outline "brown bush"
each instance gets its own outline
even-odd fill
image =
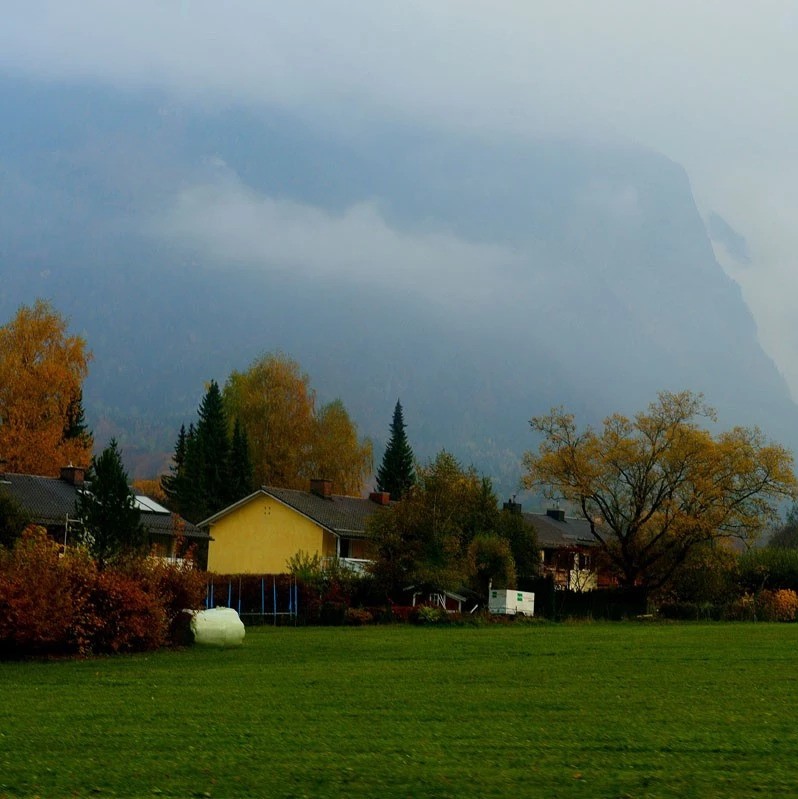
[[[71,552],[62,557],[57,546],[41,527],[27,529],[14,548],[0,554],[0,653],[11,655],[66,653],[85,653],[90,651],[94,625],[93,615],[90,610],[90,593],[96,578],[96,566],[82,551]]]
[[[757,614],[762,621],[794,622],[798,611],[798,594],[790,589],[781,589],[776,591],[766,590],[760,591],[756,598]]]
[[[92,650],[97,653],[109,653],[153,650],[163,646],[167,639],[168,624],[163,604],[155,593],[146,591],[139,581],[123,573],[110,569],[99,572],[91,598],[92,611],[101,622],[94,631]]]
[[[0,549],[0,658],[51,655],[85,655],[102,652],[129,652],[155,649],[170,640],[170,631],[177,635],[177,620],[180,609],[200,607],[205,591],[205,575],[188,568],[147,559],[134,560],[100,571],[83,549],[72,548],[63,553],[41,527],[26,531],[12,550]]]

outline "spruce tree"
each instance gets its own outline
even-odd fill
[[[196,428],[196,449],[195,454],[199,460],[197,465],[200,477],[197,513],[203,518],[211,515],[226,506],[229,502],[230,490],[230,445],[227,418],[218,384],[212,380],[209,385],[198,410],[198,422]]]
[[[234,428],[232,441],[229,435],[228,417],[223,404],[221,392],[216,381],[211,381],[200,404],[196,426],[192,423],[187,430],[182,425],[175,447],[170,474],[161,477],[161,484],[169,500],[170,508],[196,524],[251,492],[252,472],[245,433],[237,423]]]
[[[397,400],[390,429],[390,437],[380,466],[377,473],[377,480],[378,490],[390,492],[391,499],[400,500],[416,482],[414,463],[414,455],[406,436],[401,403]]]
[[[252,466],[249,454],[249,448],[246,433],[236,417],[230,449],[230,477],[228,501],[232,503],[250,494],[253,489]]]
[[[62,440],[78,439],[82,442],[87,442],[90,447],[92,440],[92,434],[85,421],[85,414],[82,402],[82,391],[79,391],[77,395],[71,400],[68,406],[62,434]]]
[[[107,448],[97,457],[93,457],[87,475],[87,488],[77,496],[76,511],[83,523],[85,541],[91,553],[102,564],[121,554],[144,551],[147,541],[146,532],[140,523],[140,512],[136,505],[115,439],[111,439]]]
[[[160,481],[161,487],[168,499],[172,510],[182,514],[181,502],[182,498],[182,483],[185,478],[185,470],[187,439],[187,435],[185,425],[181,425],[173,456],[173,462],[170,468],[170,474],[162,476]]]

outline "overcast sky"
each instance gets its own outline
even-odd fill
[[[206,104],[233,99],[257,107],[279,107],[353,131],[364,121],[396,121],[448,129],[466,129],[484,136],[529,136],[540,132],[635,141],[652,147],[686,166],[702,213],[717,211],[747,240],[752,264],[743,268],[718,253],[722,263],[741,286],[759,325],[762,343],[779,364],[798,396],[798,338],[792,332],[798,277],[792,258],[798,247],[798,111],[795,82],[798,66],[798,4],[784,0],[516,0],[410,0],[402,3],[348,2],[279,3],[206,0],[82,0],[78,3],[29,1],[4,10],[0,34],[0,69],[43,79],[97,82],[123,88],[156,87],[179,93],[183,101]],[[374,211],[366,207],[356,209],[337,226],[320,217],[331,241],[358,228]],[[299,219],[313,211],[300,208],[278,209],[250,196],[248,205],[263,219],[276,220],[278,212]],[[458,244],[437,237],[410,242],[422,260]],[[373,247],[396,245],[387,228]],[[197,197],[186,193],[181,208],[190,210]]]

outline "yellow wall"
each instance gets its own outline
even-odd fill
[[[270,497],[258,494],[248,502],[228,514],[211,526],[210,533],[213,540],[209,544],[208,570],[217,573],[286,573],[288,559],[301,550],[309,554],[318,554],[323,557],[334,556],[336,551],[335,537],[313,522]]]

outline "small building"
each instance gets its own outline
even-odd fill
[[[44,527],[53,539],[65,546],[77,543],[83,525],[77,515],[76,508],[78,496],[87,486],[84,469],[70,466],[62,468],[59,478],[11,473],[0,473],[0,491],[11,497],[29,516],[33,524]],[[136,504],[141,513],[141,523],[147,533],[150,548],[153,555],[170,560],[180,560],[187,545],[195,544],[197,564],[204,568],[209,534],[149,498],[135,495]]]
[[[310,481],[310,491],[305,491],[265,486],[199,523],[199,527],[211,536],[207,570],[218,573],[248,573],[275,574],[287,572],[287,562],[299,552],[326,558],[338,558],[345,565],[357,571],[363,570],[374,554],[367,526],[368,519],[389,505],[390,497],[386,492],[374,492],[367,498],[332,494],[332,481],[317,479]]]

